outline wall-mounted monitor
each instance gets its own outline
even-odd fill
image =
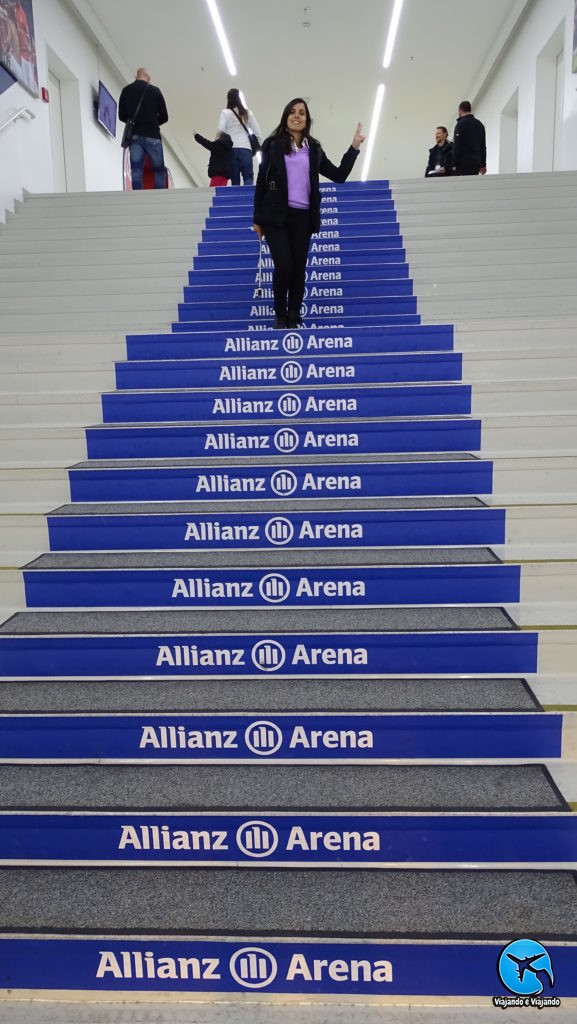
[[[117,103],[101,81],[99,81],[97,106],[96,111],[97,121],[111,137],[116,138],[117,108]]]

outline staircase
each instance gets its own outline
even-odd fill
[[[216,1000],[297,1001],[350,1005],[347,1020],[365,1019],[372,1003],[479,1004],[520,997],[496,973],[503,949],[516,939],[545,944],[555,977],[525,969],[525,993],[542,983],[542,998],[577,1004],[577,702],[575,689],[577,516],[576,174],[323,186],[323,230],[311,243],[304,330],[271,331],[271,260],[265,252],[262,296],[257,295],[251,189],[31,198],[0,234],[2,405],[0,432],[3,554],[0,641],[0,988],[8,1013],[20,999]]]

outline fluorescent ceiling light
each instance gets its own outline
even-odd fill
[[[392,55],[404,0],[395,0],[385,50],[383,61],[383,68],[389,68],[392,59]]]
[[[367,179],[379,121],[385,90],[385,86],[382,82],[378,87],[375,99],[368,138],[365,153],[365,157],[361,177],[361,181],[366,181]]]
[[[215,0],[206,0],[220,44],[229,73],[233,76],[237,75],[237,71],[226,35],[220,14]]]

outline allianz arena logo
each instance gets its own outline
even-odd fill
[[[283,741],[283,735],[281,729],[273,722],[266,720],[259,720],[252,723],[246,728],[244,737],[247,748],[256,755],[263,757],[274,755],[281,748]]]
[[[270,985],[276,978],[278,971],[278,966],[276,958],[266,950],[260,947],[245,947],[235,952],[230,958],[229,967],[232,978],[242,987],[250,989],[259,989]]]
[[[296,416],[301,412],[302,404],[300,397],[293,393],[286,393],[279,397],[277,404],[278,410],[283,417],[292,417]]]
[[[290,596],[291,588],[289,580],[283,575],[279,573],[274,572],[268,574],[261,579],[259,586],[259,591],[262,598],[269,603],[282,603]]]
[[[236,831],[236,840],[238,848],[245,856],[258,859],[267,857],[274,853],[278,845],[279,839],[277,830],[266,821],[258,820],[252,820],[242,824]]]
[[[274,444],[278,451],[285,453],[292,453],[299,447],[299,436],[295,430],[291,428],[286,427],[277,430],[274,436]]]
[[[295,475],[292,471],[280,470],[274,473],[271,478],[271,487],[274,492],[281,497],[290,496],[296,490],[298,482]]]
[[[283,646],[279,642],[269,639],[256,642],[251,651],[251,656],[253,663],[258,670],[265,672],[274,672],[280,670],[284,664],[286,659],[286,652]]]
[[[294,384],[299,382],[303,375],[303,368],[298,362],[292,361],[287,361],[281,365],[280,374],[283,381],[288,384]]]
[[[296,355],[302,351],[304,344],[304,340],[300,334],[291,332],[291,333],[285,335],[283,342],[283,347],[286,353],[292,355]]]
[[[285,517],[278,516],[270,519],[265,526],[265,536],[269,543],[275,546],[280,546],[285,545],[291,542],[294,536],[294,528],[292,523]]]

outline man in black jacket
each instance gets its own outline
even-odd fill
[[[432,176],[446,176],[452,174],[453,160],[453,143],[448,140],[448,131],[446,127],[442,126],[438,126],[435,131],[436,145],[429,150],[429,159],[425,173],[425,177]]]
[[[159,88],[150,84],[150,75],[145,68],[139,68],[134,82],[128,85],[122,90],[119,100],[119,119],[123,122],[135,120],[134,130],[130,144],[130,156],[132,183],[133,190],[140,190],[143,186],[143,170],[145,157],[148,155],[154,174],[154,189],[166,188],[166,174],[160,130],[160,126],[168,121],[168,114],[164,98]]]
[[[454,133],[453,148],[453,170],[456,175],[471,175],[486,174],[486,138],[484,125],[472,114],[470,102],[465,100],[459,104],[458,117]]]

